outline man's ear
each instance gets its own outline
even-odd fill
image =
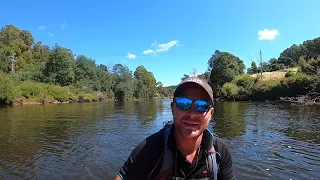
[[[173,115],[174,103],[175,102],[171,102],[171,105],[170,103],[172,113]]]
[[[214,109],[213,107],[210,109],[211,117],[214,113]]]

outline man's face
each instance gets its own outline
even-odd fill
[[[181,110],[176,107],[176,103],[172,101],[171,106],[175,128],[179,134],[185,138],[196,138],[202,134],[205,130],[206,129],[211,118],[214,112],[214,109],[211,105],[210,107],[206,112],[202,113],[197,111],[197,110],[194,103],[192,105],[188,110]],[[181,93],[180,97],[185,97],[194,100],[202,100],[209,101],[210,103],[210,98],[206,91],[201,88],[187,88]]]

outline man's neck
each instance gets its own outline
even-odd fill
[[[200,146],[202,140],[203,134],[201,134],[198,138],[194,139],[187,139],[182,136],[176,131],[175,130],[176,145],[180,152],[187,158],[189,162],[193,162],[195,155],[197,151]]]

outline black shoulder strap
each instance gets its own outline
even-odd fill
[[[164,132],[164,150],[159,159],[156,165],[153,169],[149,174],[149,178],[150,180],[154,172],[160,163],[162,162],[161,168],[159,172],[153,179],[157,180],[167,176],[171,173],[173,166],[173,156],[172,152],[167,146],[168,137],[171,129],[171,126],[167,126],[169,127],[165,127]]]

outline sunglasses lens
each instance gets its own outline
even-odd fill
[[[191,100],[187,98],[176,98],[176,107],[182,110],[185,110],[189,109],[192,104],[192,100]]]
[[[210,103],[206,101],[201,100],[197,100],[195,103],[196,106],[198,111],[203,113],[204,111],[205,113],[208,109],[210,105]]]

